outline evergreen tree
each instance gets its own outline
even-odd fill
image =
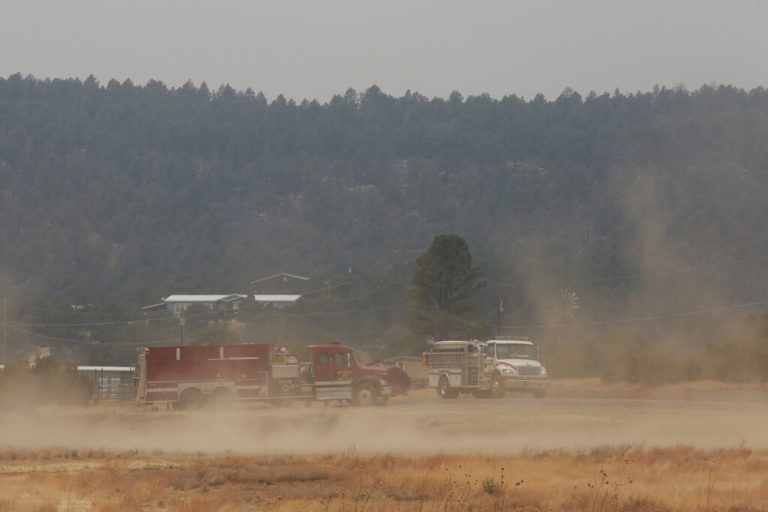
[[[405,323],[414,333],[439,339],[456,338],[472,338],[481,337],[488,334],[488,327],[477,323],[475,318],[482,308],[470,300],[475,293],[486,285],[479,267],[473,266],[471,253],[468,244],[461,236],[452,234],[437,235],[428,250],[416,260],[412,281],[414,286],[409,292],[409,296],[414,302],[413,308]]]

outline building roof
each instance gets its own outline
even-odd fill
[[[226,302],[238,302],[246,298],[247,295],[236,294],[224,295],[171,295],[162,300],[165,303],[203,303]]]
[[[254,295],[255,302],[294,302],[301,298],[301,295]]]
[[[130,366],[77,366],[77,371],[95,371],[118,372],[125,372],[134,371],[136,367]]]
[[[251,284],[254,284],[272,279],[279,277],[289,278],[296,279],[304,281],[310,280],[309,277],[302,276],[286,273],[280,273],[258,279],[251,282]]]

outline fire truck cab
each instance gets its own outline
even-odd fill
[[[311,345],[307,347],[307,358],[312,361],[311,376],[313,381],[316,400],[348,400],[357,405],[382,405],[393,395],[404,394],[406,390],[405,374],[398,367],[384,368],[361,365],[357,360],[353,351],[346,346],[333,344],[334,345]]]

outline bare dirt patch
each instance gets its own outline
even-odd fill
[[[611,398],[580,397],[599,382],[555,382],[550,399],[539,400],[523,395],[496,400],[464,396],[455,400],[439,400],[432,390],[418,391],[382,407],[358,408],[337,404],[277,409],[257,404],[240,405],[227,412],[181,412],[132,404],[99,404],[86,408],[38,408],[25,413],[0,414],[0,511],[76,511],[171,510],[191,511],[292,510],[526,510],[655,511],[678,510],[768,510],[768,437],[768,402],[760,394],[763,388],[714,390],[711,384],[665,390],[667,399],[650,399],[642,389],[610,387]],[[679,393],[702,393],[699,399],[681,400],[674,397]]]
[[[550,393],[551,397],[572,398],[610,398],[661,400],[734,401],[768,401],[768,383],[735,383],[715,381],[696,381],[654,386],[621,382],[606,384],[601,382],[599,378],[587,379],[564,379],[554,381]]]
[[[226,412],[183,412],[129,404],[103,404],[86,408],[42,408],[26,413],[7,413],[0,416],[0,449],[13,450],[57,449],[125,451],[132,450],[220,453],[313,455],[342,453],[352,450],[364,455],[387,453],[400,455],[461,454],[512,455],[525,450],[582,449],[606,445],[634,445],[650,447],[666,447],[684,444],[700,449],[734,448],[767,449],[768,400],[707,400],[667,400],[604,398],[561,398],[553,388],[553,397],[541,400],[522,395],[496,400],[463,396],[455,400],[441,400],[430,390],[419,391],[381,407],[363,408],[318,404],[278,409],[258,404],[242,404]]]

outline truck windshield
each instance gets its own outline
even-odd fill
[[[534,346],[530,345],[504,344],[496,344],[497,359],[536,359],[535,350]]]

